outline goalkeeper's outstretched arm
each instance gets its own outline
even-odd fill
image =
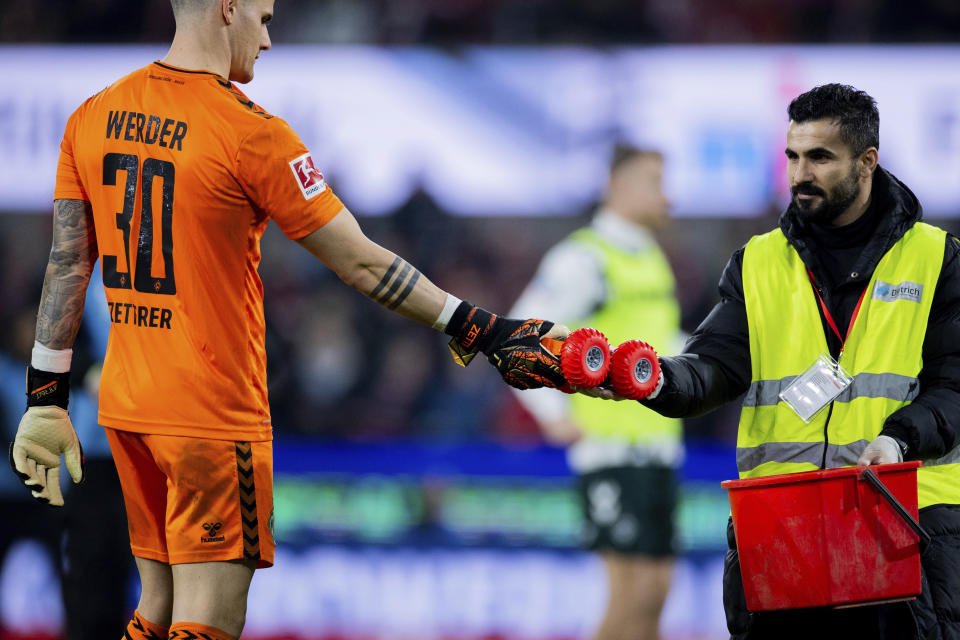
[[[343,281],[382,305],[410,319],[446,332],[453,337],[450,344],[455,358],[460,364],[467,365],[477,353],[483,352],[499,371],[507,383],[519,388],[561,386],[565,383],[557,360],[539,346],[542,337],[566,337],[567,329],[544,320],[515,320],[504,318],[464,302],[439,288],[402,258],[367,238],[350,212],[344,207],[337,216],[321,228],[299,240],[300,244],[336,273]]]
[[[60,455],[64,455],[67,468],[74,482],[81,482],[83,474],[83,459],[81,449],[67,412],[69,393],[69,375],[73,344],[81,322],[86,291],[98,253],[90,203],[82,200],[59,199],[54,202],[53,242],[46,269],[38,314],[34,349],[27,375],[27,408],[9,452],[11,466],[37,500],[56,506],[64,504],[59,485]]]
[[[447,301],[447,294],[431,282],[410,264],[365,236],[353,215],[345,207],[336,217],[316,231],[299,240],[300,244],[336,273],[344,282],[380,304],[410,319],[423,324],[433,325],[441,314]]]

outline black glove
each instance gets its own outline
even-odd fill
[[[565,386],[566,382],[562,374],[559,359],[541,346],[540,339],[554,327],[554,322],[537,319],[515,319],[503,318],[463,301],[454,313],[446,328],[446,333],[454,337],[449,344],[455,362],[466,367],[478,352],[483,352],[497,369],[506,383],[518,389]]]

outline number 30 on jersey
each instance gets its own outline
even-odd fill
[[[128,289],[132,287],[138,292],[154,294],[172,295],[176,293],[174,273],[172,227],[175,174],[174,166],[171,162],[149,157],[143,160],[142,168],[138,157],[132,154],[108,153],[103,157],[103,185],[116,186],[119,171],[125,171],[126,177],[122,211],[116,214],[116,226],[123,234],[124,257],[122,266],[117,255],[102,255],[104,285],[111,288]],[[130,237],[138,185],[141,193],[141,205],[135,267],[131,284],[130,255]],[[154,217],[153,184],[156,177],[162,180],[160,210],[160,238],[154,239]],[[154,277],[152,270],[155,241],[159,243],[163,264],[164,277]]]

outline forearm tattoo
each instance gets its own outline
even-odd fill
[[[393,262],[377,285],[368,296],[390,309],[396,309],[410,294],[422,274],[405,261],[398,257]]]
[[[87,286],[97,254],[91,204],[81,200],[60,199],[54,202],[54,218],[53,241],[44,280],[36,328],[36,340],[48,348],[57,349],[71,348],[81,322]]]

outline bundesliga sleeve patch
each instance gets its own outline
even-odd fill
[[[293,172],[304,198],[308,200],[322,192],[326,189],[323,175],[314,165],[311,154],[309,152],[292,160],[289,164]]]

